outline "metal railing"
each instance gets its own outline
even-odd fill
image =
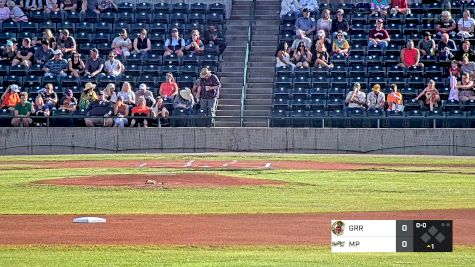
[[[250,55],[252,47],[253,31],[252,31],[255,20],[255,16],[256,0],[253,0],[252,5],[251,3],[250,9],[247,36],[247,42],[246,46],[244,66],[243,77],[243,84],[241,93],[240,110],[240,127],[243,127],[244,119],[244,108],[248,85],[248,77],[249,65]]]

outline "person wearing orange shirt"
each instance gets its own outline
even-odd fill
[[[3,109],[7,108],[13,111],[16,105],[20,102],[20,98],[18,93],[20,92],[19,87],[15,84],[11,84],[7,89],[1,97],[1,104],[0,108]]]
[[[159,93],[165,100],[172,99],[178,94],[179,89],[174,77],[172,73],[167,73],[166,76],[166,81],[161,84],[160,86]]]
[[[392,92],[388,94],[387,99],[388,106],[388,110],[396,110],[401,109],[401,106],[403,102],[403,98],[401,93],[399,92],[396,84],[391,84],[391,90]]]
[[[138,98],[137,104],[136,106],[132,108],[132,117],[139,116],[144,117],[149,117],[151,114],[151,108],[146,105],[146,101],[145,97],[142,96]],[[143,127],[148,127],[148,122],[146,118],[136,118],[132,119],[130,127],[134,127],[137,123],[137,125],[143,124]]]

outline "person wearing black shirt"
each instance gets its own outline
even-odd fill
[[[337,17],[332,23],[332,28],[333,36],[336,37],[336,33],[339,31],[340,31],[344,32],[345,36],[347,34],[349,30],[349,26],[348,22],[344,17],[344,10],[342,9],[338,9],[336,13]]]
[[[98,100],[91,102],[87,110],[87,118],[85,118],[85,123],[87,127],[93,127],[96,125],[98,126],[111,127],[113,123],[113,119],[109,117],[113,114],[113,106],[110,102],[105,99],[103,91],[98,91]],[[102,117],[104,118],[97,118]]]
[[[29,38],[24,38],[22,41],[22,46],[18,51],[16,55],[16,57],[12,62],[12,66],[15,66],[21,64],[27,67],[31,66],[33,58],[35,51],[32,45],[31,44],[31,39]]]
[[[472,50],[470,44],[471,43],[467,40],[462,43],[460,51],[456,52],[454,58],[456,60],[461,64],[462,60],[464,56],[467,56],[470,62],[471,62],[475,61],[475,51]]]

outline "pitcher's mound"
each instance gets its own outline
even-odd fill
[[[108,187],[115,186],[149,188],[162,188],[181,187],[217,187],[240,186],[273,185],[280,185],[285,184],[284,182],[262,179],[250,179],[211,174],[201,173],[199,174],[168,174],[158,175],[136,174],[105,175],[101,176],[91,176],[45,180],[37,181],[38,184],[59,185]]]

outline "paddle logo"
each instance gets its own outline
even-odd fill
[[[339,236],[343,235],[345,226],[344,222],[340,221],[337,221],[333,223],[331,229],[332,227],[332,233],[335,235]]]

